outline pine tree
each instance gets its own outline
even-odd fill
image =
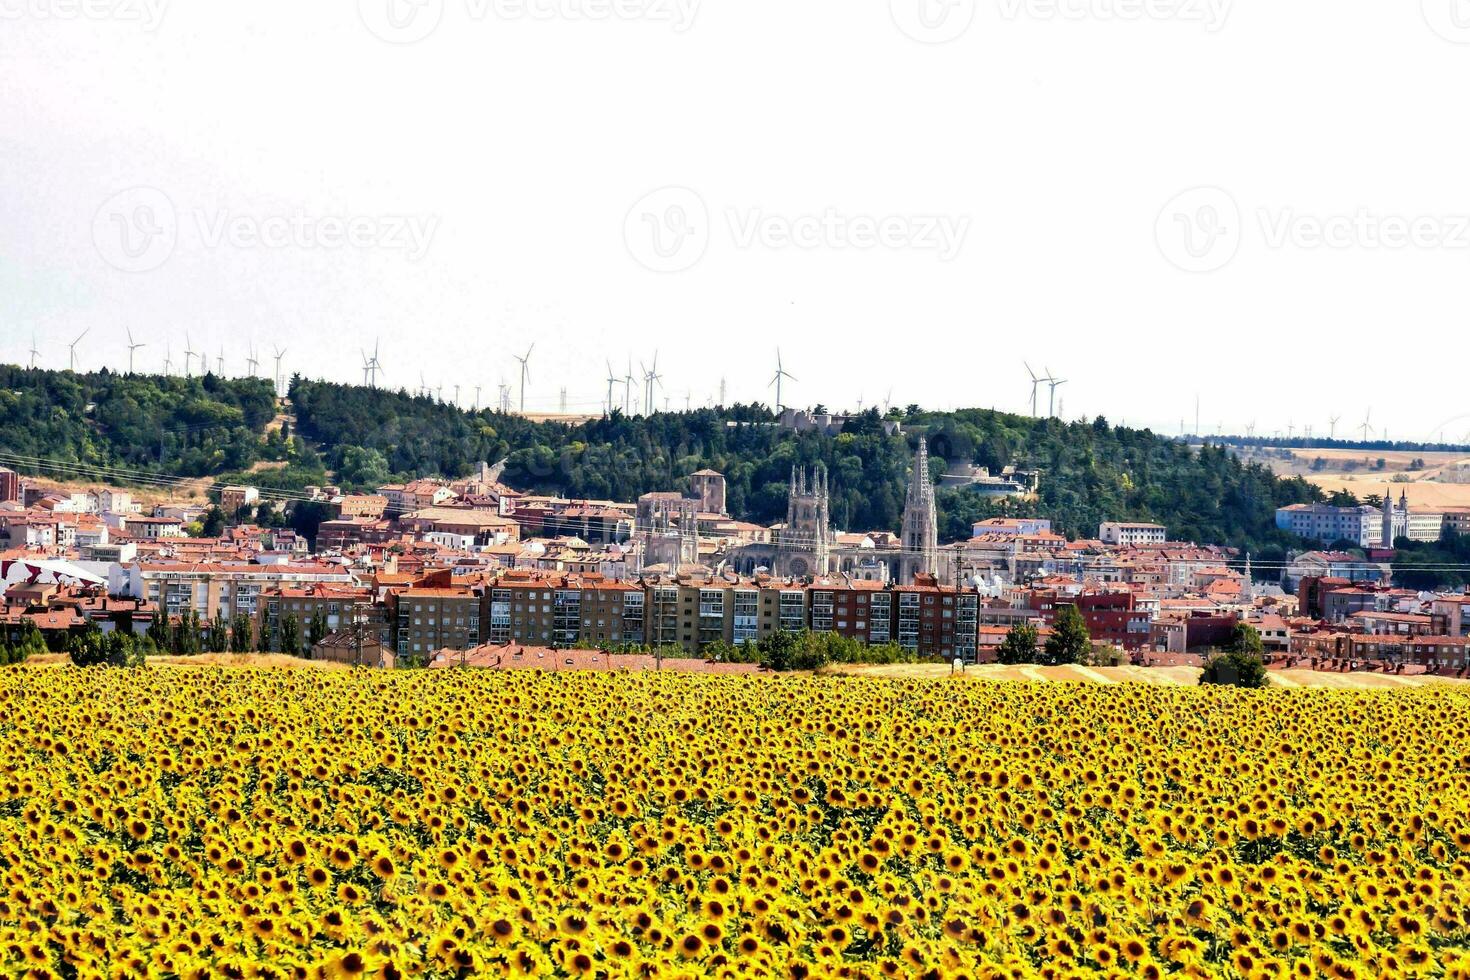
[[[1091,650],[1091,638],[1082,615],[1074,605],[1064,605],[1058,609],[1053,626],[1053,631],[1046,643],[1045,649],[1048,662],[1055,665],[1079,664]]]

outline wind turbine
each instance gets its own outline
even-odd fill
[[[362,361],[363,379],[362,385],[366,388],[369,384],[369,379],[371,368],[371,362],[365,350],[361,351],[363,362]]]
[[[784,379],[788,379],[794,382],[799,380],[784,369],[781,352],[778,347],[777,356],[777,370],[771,383],[776,389],[776,410],[779,415],[783,409],[782,384]]]
[[[379,356],[380,350],[380,341],[376,340],[373,355],[369,358],[364,350],[365,378],[365,384],[370,384],[372,388],[377,388],[377,374],[382,368]]]
[[[1038,395],[1040,386],[1050,380],[1049,378],[1036,375],[1033,369],[1029,368],[1029,363],[1023,361],[1023,364],[1031,378],[1032,389],[1031,400],[1031,413],[1033,418],[1038,417]]]
[[[475,394],[474,411],[479,412],[480,408],[482,385],[475,385]]]
[[[460,399],[461,385],[457,384],[453,386],[454,394],[454,404],[457,409],[459,407]]]
[[[1371,407],[1367,412],[1365,419],[1361,426],[1363,437],[1362,441],[1366,442],[1371,432],[1374,431],[1371,425]]]
[[[247,363],[249,370],[249,376],[253,378],[258,375],[259,361],[256,349],[252,346],[250,349],[250,354],[247,359]]]
[[[655,401],[655,387],[661,387],[662,377],[657,370],[659,353],[656,349],[653,359],[652,369],[647,371],[646,375],[647,389],[647,395],[645,401],[645,409],[648,415],[652,415],[657,411]]]
[[[171,341],[169,341],[166,350],[166,355],[164,363],[164,375],[166,376],[170,375],[172,366]]]
[[[281,362],[287,351],[276,345],[274,358],[275,364],[274,384],[277,397],[281,396]]]
[[[91,332],[89,327],[78,338],[69,345],[70,357],[70,369],[74,374],[76,371],[76,349],[80,342]]]
[[[1330,439],[1335,440],[1335,431],[1337,424],[1341,421],[1341,417],[1330,417]]]
[[[606,399],[607,413],[610,416],[614,409],[613,400],[613,394],[615,386],[619,383],[619,379],[615,375],[609,359],[607,359],[608,376],[607,381],[608,386]]]
[[[521,374],[519,398],[520,414],[525,415],[525,390],[529,375],[529,360],[534,350],[534,342],[524,356],[516,356],[513,358],[521,364]]]
[[[127,333],[128,338],[129,366],[128,372],[131,376],[134,372],[134,355],[136,350],[146,347],[146,344],[136,343],[131,334],[130,328],[128,328]]]
[[[632,384],[635,379],[632,370],[631,354],[628,361],[627,373],[623,382],[625,390],[624,403],[624,415],[631,415]]]
[[[216,376],[220,378],[224,377],[223,369],[224,353],[223,345],[222,344],[217,359],[217,367]]]
[[[201,371],[203,368],[203,360],[202,355],[192,351],[192,340],[186,331],[186,348],[185,352],[186,360],[186,377],[191,376],[192,357],[200,357],[201,363]]]
[[[35,333],[33,332],[32,346],[29,352],[30,356],[30,369],[34,370],[36,367],[36,363],[39,353],[37,346]]]
[[[1069,381],[1062,379],[1055,379],[1049,368],[1046,368],[1048,376],[1046,380],[1050,387],[1049,417],[1055,417],[1056,413],[1056,389]]]

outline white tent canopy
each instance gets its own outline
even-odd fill
[[[0,561],[0,592],[8,590],[11,586],[19,584],[68,584],[105,585],[106,581],[97,575],[65,560],[36,558]]]

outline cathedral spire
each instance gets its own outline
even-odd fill
[[[934,487],[929,472],[929,458],[926,438],[921,438],[915,455],[914,466],[905,504],[901,537],[900,579],[903,584],[912,583],[916,574],[936,574],[938,567],[938,543],[937,510]]]

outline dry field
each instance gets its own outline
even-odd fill
[[[1123,667],[1093,668],[1077,666],[1051,667],[993,665],[966,668],[961,676],[966,680],[1076,682],[1110,685],[1137,683],[1158,686],[1196,686],[1201,671],[1194,667]],[[1344,674],[1294,670],[1271,672],[1272,685],[1283,688],[1316,688],[1350,690],[1407,689],[1444,685],[1463,686],[1468,682],[1453,679],[1391,676],[1364,673]],[[944,665],[921,664],[917,665],[849,666],[834,668],[835,672],[860,676],[913,680],[941,680],[952,676],[951,667]]]

